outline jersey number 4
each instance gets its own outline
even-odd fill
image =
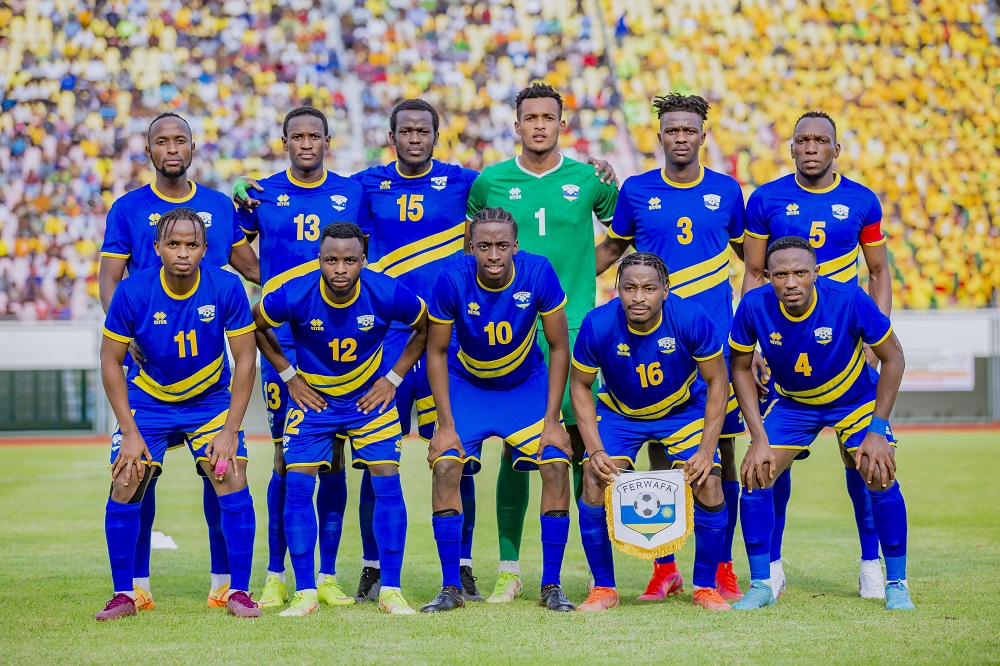
[[[811,376],[812,370],[807,353],[802,352],[798,357],[794,369],[797,372],[802,373],[805,377]]]

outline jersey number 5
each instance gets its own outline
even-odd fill
[[[825,221],[813,221],[810,229],[809,238],[810,245],[814,248],[819,248],[823,246],[826,239],[825,230]]]

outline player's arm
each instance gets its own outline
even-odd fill
[[[232,198],[234,203],[241,208],[248,211],[254,210],[260,204],[259,200],[253,199],[249,192],[250,188],[261,193],[264,189],[255,179],[240,175],[234,182],[232,190]]]
[[[855,453],[856,468],[865,475],[868,485],[878,478],[883,489],[893,482],[896,469],[894,457],[886,435],[891,433],[888,420],[898,393],[905,367],[904,353],[896,336],[890,329],[882,341],[871,346],[872,351],[880,362],[879,377],[876,387],[876,398],[871,421],[867,434]],[[863,459],[867,457],[867,465]]]
[[[248,281],[261,286],[261,277],[259,260],[248,241],[233,246],[230,253],[229,262],[230,266]]]
[[[129,485],[134,465],[138,481],[144,477],[146,465],[142,461],[152,462],[152,456],[139,431],[130,408],[126,378],[122,371],[122,367],[128,347],[127,339],[119,336],[110,337],[106,331],[101,344],[100,356],[102,381],[107,396],[117,420],[122,437],[118,454],[113,464],[112,477],[117,479],[118,473],[125,472],[125,486]]]
[[[458,451],[460,457],[464,458],[465,454],[456,430],[450,402],[450,391],[448,369],[448,351],[453,325],[452,321],[432,319],[429,323],[426,356],[428,381],[434,400],[438,423],[429,445],[427,460],[432,470],[435,461],[446,451],[453,449]]]
[[[255,342],[262,355],[278,372],[280,377],[288,386],[289,394],[298,406],[304,411],[323,411],[327,406],[326,400],[308,384],[286,358],[276,337],[271,329],[274,325],[280,323],[272,321],[262,310],[261,300],[251,308],[256,327],[255,334]]]
[[[738,241],[730,240],[729,244],[731,248],[738,258],[745,263],[745,250],[744,245],[745,239],[742,241]]]
[[[888,253],[885,242],[878,244],[872,245],[862,244],[862,250],[869,273],[868,293],[883,314],[890,316],[892,307],[892,292]]]
[[[768,475],[772,477],[775,462],[760,413],[752,366],[754,351],[752,346],[749,349],[733,346],[731,341],[730,368],[731,380],[743,418],[751,437],[751,443],[741,465],[740,478],[745,488],[751,493],[753,489],[763,487],[765,478],[764,465],[769,464]]]
[[[609,233],[601,243],[596,248],[596,275],[600,276],[622,257],[632,243],[631,239],[619,238],[613,236]]]
[[[548,392],[545,413],[538,451],[538,456],[540,460],[545,447],[552,445],[572,457],[572,445],[568,434],[560,423],[560,415],[562,399],[565,391],[570,362],[568,325],[565,308],[560,306],[557,310],[540,315],[545,337],[549,347]]]
[[[697,451],[685,465],[685,476],[688,483],[703,484],[708,478],[714,466],[714,458],[726,412],[728,401],[729,379],[724,357],[720,349],[718,354],[704,360],[696,359],[699,371],[707,386],[707,393],[702,437]]]
[[[99,266],[99,290],[100,298],[104,312],[107,313],[114,293],[120,281],[123,279],[127,263],[127,258],[123,257],[103,255],[102,253]]]
[[[595,171],[594,175],[599,178],[602,184],[613,183],[616,188],[620,185],[615,172],[613,168],[609,162],[605,160],[600,160],[593,157],[588,157],[586,163],[594,167]]]
[[[210,456],[209,465],[215,469],[217,482],[222,480],[227,470],[231,469],[235,476],[239,476],[237,457],[240,429],[253,389],[256,371],[256,355],[255,336],[249,335],[249,331],[228,338],[229,346],[234,362],[234,367],[230,392],[230,405],[226,419],[221,431],[215,435],[206,447],[205,453]]]
[[[743,258],[745,265],[745,271],[740,295],[744,295],[750,290],[762,286],[766,283],[764,274],[767,245],[767,238],[760,238],[746,233],[743,243]]]
[[[599,479],[606,483],[611,483],[615,475],[619,475],[620,471],[605,450],[597,426],[596,407],[591,388],[597,376],[596,372],[575,362],[571,366],[569,381],[571,402],[577,421],[577,426],[584,443],[589,460],[589,465]]]

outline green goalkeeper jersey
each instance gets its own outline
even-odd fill
[[[518,244],[520,249],[547,257],[553,266],[567,297],[566,313],[570,329],[578,329],[584,317],[596,304],[596,269],[593,215],[606,225],[613,216],[618,194],[617,188],[611,183],[603,184],[595,174],[594,167],[560,156],[559,165],[542,174],[535,174],[522,168],[517,157],[486,168],[474,182],[467,201],[467,218],[471,220],[475,213],[486,207],[501,207],[513,214],[518,226]]]

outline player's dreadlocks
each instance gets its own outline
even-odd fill
[[[329,130],[327,117],[320,111],[314,107],[304,106],[293,109],[285,117],[283,123],[283,137],[288,137],[288,126],[290,121],[296,117],[305,116],[312,116],[317,118],[322,122],[324,137],[329,136]]]
[[[154,125],[159,121],[166,118],[175,118],[181,121],[187,128],[189,137],[192,136],[191,128],[187,120],[175,113],[171,112],[164,112],[159,115],[150,122],[147,131],[147,144],[151,143],[151,133]]]
[[[363,232],[357,224],[349,222],[334,222],[326,225],[321,232],[320,241],[321,246],[325,238],[338,239],[345,239],[356,238],[364,250],[365,244],[365,237]]]
[[[816,118],[823,119],[829,122],[833,128],[834,138],[833,136],[835,142],[837,131],[835,122],[827,113],[820,111],[808,111],[798,118],[795,124],[795,128],[803,119]]]
[[[710,107],[707,101],[703,97],[695,95],[684,95],[676,93],[666,93],[668,94],[655,97],[652,102],[652,107],[656,110],[658,118],[662,118],[663,115],[670,112],[688,112],[697,114],[704,120],[706,120]]]
[[[616,288],[626,268],[637,266],[646,266],[654,268],[662,285],[668,289],[670,285],[668,271],[664,262],[658,255],[648,252],[635,252],[623,258],[620,262],[616,278]]]
[[[196,237],[200,231],[200,237],[203,242],[207,241],[205,222],[201,217],[193,208],[187,207],[178,207],[162,215],[157,223],[156,230],[156,237],[157,241],[161,241],[169,235],[177,222],[183,219],[191,220],[195,224],[196,232]]]
[[[518,226],[512,214],[501,207],[485,207],[476,213],[473,217],[470,224],[470,239],[474,234],[475,230],[478,225],[482,223],[501,223],[506,224],[511,227],[515,239],[517,239],[518,233]]]
[[[406,99],[395,106],[392,111],[390,117],[390,131],[394,133],[396,132],[398,113],[402,111],[420,111],[427,112],[431,115],[434,134],[438,134],[440,119],[438,112],[431,104],[421,99]]]
[[[563,110],[563,101],[561,95],[553,88],[550,85],[539,82],[535,82],[520,91],[515,99],[516,114],[519,120],[522,102],[527,99],[540,99],[549,98],[553,99],[557,102],[560,118]]]
[[[813,263],[816,264],[816,256],[815,251],[807,239],[796,236],[785,236],[777,239],[768,247],[766,254],[765,266],[769,266],[771,256],[779,251],[790,249],[800,249],[806,251],[811,255]]]

